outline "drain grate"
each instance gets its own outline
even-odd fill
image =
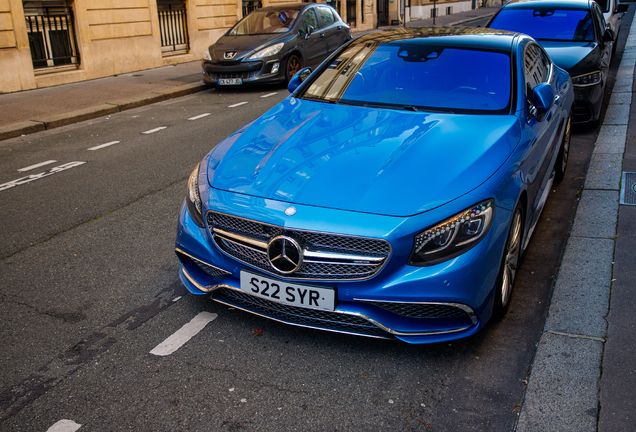
[[[636,173],[632,172],[623,172],[621,185],[620,198],[620,204],[625,205],[636,205]]]

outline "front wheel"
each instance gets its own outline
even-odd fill
[[[502,261],[495,291],[493,316],[497,318],[502,318],[506,313],[509,306],[521,253],[523,233],[523,228],[524,212],[521,203],[518,203],[513,214]]]
[[[300,58],[296,54],[292,54],[287,60],[285,71],[285,75],[287,83],[291,80],[294,75],[301,69],[302,65]]]
[[[571,137],[571,133],[572,113],[570,112],[569,116],[566,123],[563,137],[559,152],[555,166],[555,182],[561,182],[564,178],[569,156],[570,148]]]

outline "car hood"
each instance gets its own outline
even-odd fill
[[[211,152],[207,170],[208,180],[213,188],[236,193],[293,203],[392,216],[408,216],[432,209],[464,195],[484,182],[504,163],[518,143],[520,136],[520,127],[516,116],[434,114],[338,105],[301,100],[290,97],[253,122],[228,137]]]
[[[235,61],[241,60],[246,55],[253,52],[265,44],[274,43],[281,41],[285,41],[289,39],[290,33],[286,33],[239,36],[223,36],[212,45],[210,50],[213,60],[221,62],[229,60],[224,59],[224,53],[229,52],[236,52],[236,55],[230,60]]]
[[[571,76],[576,76],[582,73],[598,70],[600,59],[600,49],[597,42],[568,42],[546,41],[539,41],[550,57],[558,66],[569,72]]]

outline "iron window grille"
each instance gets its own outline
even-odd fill
[[[255,10],[262,8],[262,4],[260,0],[243,0],[242,5],[242,9],[243,17],[247,16],[247,15]]]
[[[77,66],[80,60],[77,48],[76,36],[74,28],[74,21],[72,9],[65,2],[57,1],[24,2],[24,9],[27,32],[34,69],[40,69],[64,66]]]
[[[163,56],[189,52],[189,39],[187,21],[186,5],[181,1],[162,1],[157,3],[158,9],[162,54]]]

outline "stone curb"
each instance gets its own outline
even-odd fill
[[[193,84],[182,85],[129,98],[117,100],[110,102],[79,110],[54,115],[28,121],[15,123],[0,127],[0,141],[25,135],[52,129],[84,121],[93,119],[127,110],[160,102],[167,100],[184,96],[207,90],[209,87],[202,83],[191,83]]]

